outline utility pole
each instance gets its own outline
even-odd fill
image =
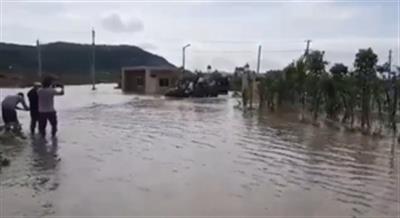
[[[185,52],[187,47],[191,46],[191,44],[186,44],[188,45],[183,46],[182,51],[182,70],[184,73],[185,69]]]
[[[307,56],[309,53],[309,49],[311,41],[312,40],[307,39],[309,40],[304,41],[306,42],[306,48],[304,56]]]
[[[260,69],[261,53],[261,45],[258,46],[257,64],[256,73],[254,74],[253,72],[249,72],[250,80],[249,93],[250,97],[249,102],[250,109],[253,109],[253,101],[255,89],[255,83],[256,77],[259,73]]]
[[[261,56],[261,52],[262,46],[260,45],[259,44],[258,51],[257,66],[257,71],[256,71],[258,75],[260,71],[260,66]]]
[[[36,43],[37,47],[37,51],[38,65],[38,79],[40,80],[42,76],[42,64],[41,49],[39,40],[37,40]]]
[[[389,50],[388,63],[388,70],[390,74],[391,72],[392,58],[392,50]]]
[[[96,90],[95,83],[96,83],[95,80],[95,31],[96,30],[92,29],[92,63],[91,68],[92,90]]]
[[[392,95],[393,100],[390,102],[393,102],[391,110],[390,120],[392,121],[391,123],[394,134],[396,134],[397,128],[396,121],[395,121],[397,109],[398,99],[397,77],[396,73],[391,71],[392,57],[392,50],[389,50],[388,63],[388,75],[391,76],[392,84],[392,90],[393,94]]]

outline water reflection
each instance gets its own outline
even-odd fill
[[[49,145],[47,144],[47,140],[44,139],[40,137],[33,136],[32,139],[32,144],[31,144],[33,151],[33,156],[32,167],[33,165],[35,171],[46,171],[50,172],[55,170],[56,167],[60,160],[57,153],[58,149],[58,139],[56,138],[52,138]]]

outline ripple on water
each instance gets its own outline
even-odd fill
[[[264,202],[242,206],[249,209],[243,214],[250,214],[258,209],[257,204],[272,205],[279,197],[281,203],[292,201],[290,191],[299,191],[308,194],[319,194],[333,197],[328,199],[321,199],[333,208],[340,208],[344,204],[349,208],[348,215],[361,216],[378,213],[391,215],[395,212],[393,208],[398,204],[395,194],[398,189],[396,179],[398,171],[394,155],[399,155],[399,150],[394,151],[391,143],[384,141],[370,141],[354,134],[316,128],[301,124],[282,116],[260,116],[256,113],[232,110],[235,100],[227,98],[207,99],[168,100],[143,96],[135,98],[127,96],[126,101],[108,105],[97,102],[92,105],[63,110],[60,114],[61,136],[65,141],[59,143],[63,149],[61,153],[67,160],[60,165],[49,149],[42,147],[35,150],[25,144],[10,143],[16,146],[5,146],[0,149],[12,158],[12,166],[0,177],[2,187],[9,189],[21,187],[34,190],[36,196],[50,192],[56,192],[64,188],[63,197],[73,199],[75,196],[64,191],[85,180],[87,175],[76,174],[74,170],[89,166],[75,166],[82,163],[98,166],[103,166],[96,183],[89,188],[106,193],[112,193],[116,187],[109,184],[123,185],[134,188],[126,189],[126,195],[145,201],[157,195],[156,191],[163,184],[170,184],[172,190],[182,190],[181,196],[186,200],[206,180],[211,189],[222,186],[208,180],[210,175],[217,181],[224,182],[227,195],[241,202],[250,202],[258,198]],[[165,167],[167,176],[154,175],[161,182],[156,184],[148,183],[153,176],[149,171],[142,174],[144,165]],[[169,183],[171,177],[181,177],[186,187],[179,187]],[[54,202],[45,203],[43,209],[53,212]],[[124,209],[118,199],[110,199],[116,202],[114,206],[119,209]],[[104,172],[108,172],[117,168],[115,174],[102,176]],[[56,175],[65,175],[66,180],[59,179]],[[223,204],[217,202],[214,206],[223,208]],[[262,206],[263,212],[269,209]],[[172,204],[177,199],[170,199]],[[130,166],[123,169],[119,166]],[[207,178],[197,178],[197,175]]]
[[[245,160],[248,166],[249,161],[258,166],[262,165],[264,167],[258,167],[258,171],[270,177],[269,181],[276,187],[279,193],[275,194],[277,198],[282,196],[281,192],[289,185],[296,187],[301,187],[305,190],[310,190],[317,186],[341,196],[337,198],[340,202],[357,206],[354,211],[360,214],[364,214],[364,211],[371,209],[379,200],[393,205],[396,200],[393,193],[387,191],[396,189],[394,181],[393,170],[386,163],[381,161],[371,162],[363,162],[361,158],[371,158],[376,160],[383,159],[389,160],[392,154],[387,152],[383,152],[364,150],[359,146],[342,145],[338,142],[332,144],[328,144],[321,138],[323,146],[315,147],[309,147],[306,141],[298,141],[295,135],[289,131],[284,132],[286,137],[282,138],[282,132],[277,136],[273,134],[277,131],[270,128],[264,128],[263,132],[251,128],[251,134],[246,136],[245,132],[240,133],[239,142],[235,144],[242,148],[244,152],[237,156],[239,160]],[[379,190],[380,195],[370,190]]]

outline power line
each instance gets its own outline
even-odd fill
[[[255,44],[259,42],[253,41],[237,41],[231,40],[233,41],[227,40],[202,40],[200,41],[196,41],[200,43],[217,44]]]
[[[278,42],[287,43],[302,43],[303,41],[304,40],[296,39],[276,39],[256,40],[223,40],[203,39],[190,39],[190,40],[182,38],[178,38],[158,37],[152,37],[151,40],[158,41],[174,41],[178,43],[189,41],[193,44],[199,43],[200,44],[253,44],[255,45],[264,44],[268,42],[270,44],[271,42],[280,43]]]
[[[291,50],[268,50],[261,52],[264,53],[271,53],[278,52],[276,53],[283,52],[301,52],[304,50],[298,49],[293,49]]]
[[[193,49],[192,52],[197,53],[254,53],[254,51],[246,50],[203,50]]]
[[[236,53],[241,54],[248,53],[252,54],[256,52],[249,50],[204,50],[194,49],[190,51],[193,53],[233,53],[231,54]],[[287,50],[264,50],[260,53],[277,53],[284,52],[282,53],[289,52],[301,52],[304,50],[300,49],[291,49]]]

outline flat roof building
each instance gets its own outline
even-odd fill
[[[137,67],[126,67],[122,68],[121,77],[121,85],[122,91],[126,92],[146,94],[165,94],[168,89],[175,87],[176,83],[181,77],[181,73],[178,68],[170,67],[160,67],[142,66]]]

